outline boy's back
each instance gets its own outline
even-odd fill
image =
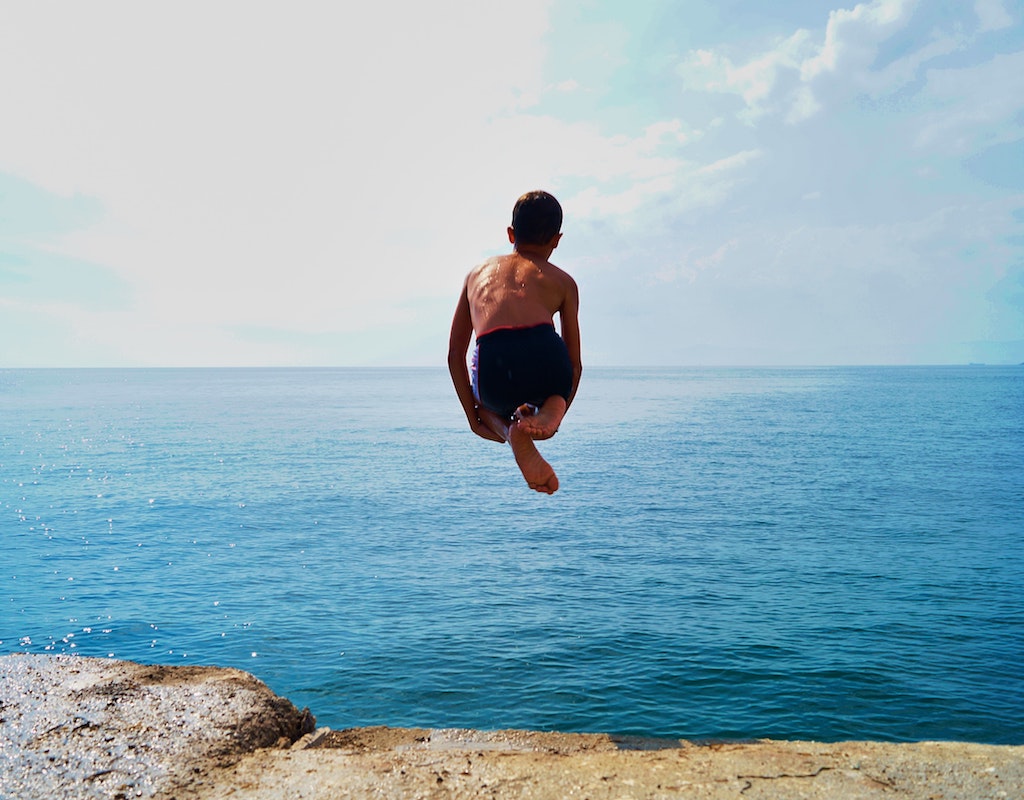
[[[572,305],[576,295],[575,283],[569,275],[543,258],[515,252],[492,258],[472,270],[466,278],[466,289],[474,331],[478,337],[498,328],[525,327],[552,322],[554,315]]]

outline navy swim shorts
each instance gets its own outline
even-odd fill
[[[539,407],[552,395],[560,395],[568,401],[572,386],[573,370],[566,345],[552,325],[547,323],[525,328],[499,328],[479,336],[473,362],[474,391],[481,404],[505,419],[510,419],[520,404],[529,403]]]

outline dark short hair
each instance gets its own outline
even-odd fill
[[[560,230],[563,216],[561,206],[552,195],[544,191],[532,191],[520,196],[513,209],[512,226],[517,243],[543,245],[548,243]]]

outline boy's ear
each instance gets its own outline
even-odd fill
[[[514,230],[510,225],[507,229],[508,239],[511,244],[515,244],[515,235]]]

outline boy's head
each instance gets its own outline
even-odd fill
[[[511,227],[517,243],[528,245],[547,245],[560,231],[563,216],[561,206],[552,195],[544,191],[531,191],[521,196],[514,206]]]

